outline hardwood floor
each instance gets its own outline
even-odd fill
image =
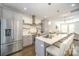
[[[33,45],[23,48],[23,50],[9,56],[35,56],[35,45],[33,43]]]

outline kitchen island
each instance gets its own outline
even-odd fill
[[[67,36],[67,34],[59,34],[55,36],[54,35],[51,39],[49,38],[45,38],[44,36],[36,37],[35,44],[35,51],[37,56],[45,56],[46,52],[45,54],[46,47],[52,45],[63,38]]]

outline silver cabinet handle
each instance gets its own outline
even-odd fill
[[[8,46],[12,46],[14,44],[8,44],[10,45],[6,45]]]
[[[12,45],[17,43],[9,43],[11,44],[6,44],[8,45]]]

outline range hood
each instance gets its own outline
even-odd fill
[[[37,24],[35,22],[36,18],[35,20],[36,16],[34,15],[32,15],[32,24],[26,23],[23,24],[33,26],[41,25],[41,23]]]
[[[35,20],[35,15],[32,15],[32,25],[35,26],[36,25]]]

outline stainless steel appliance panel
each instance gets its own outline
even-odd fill
[[[22,49],[22,41],[20,40],[21,41],[12,42],[14,43],[5,44],[1,45],[1,55],[4,55],[2,56],[10,54],[17,51]]]
[[[1,55],[4,56],[9,54],[13,52],[15,52],[14,46],[15,48],[15,43],[11,43],[9,44],[5,44],[1,45]]]
[[[13,26],[10,25],[13,23],[9,20],[4,19],[1,21],[1,44],[6,44],[7,43],[13,42],[15,40],[13,39]],[[7,34],[10,33],[10,35],[8,36],[6,35],[6,32]],[[10,32],[8,30],[10,30]],[[8,32],[8,33],[7,32]],[[11,33],[10,33],[11,32]]]

